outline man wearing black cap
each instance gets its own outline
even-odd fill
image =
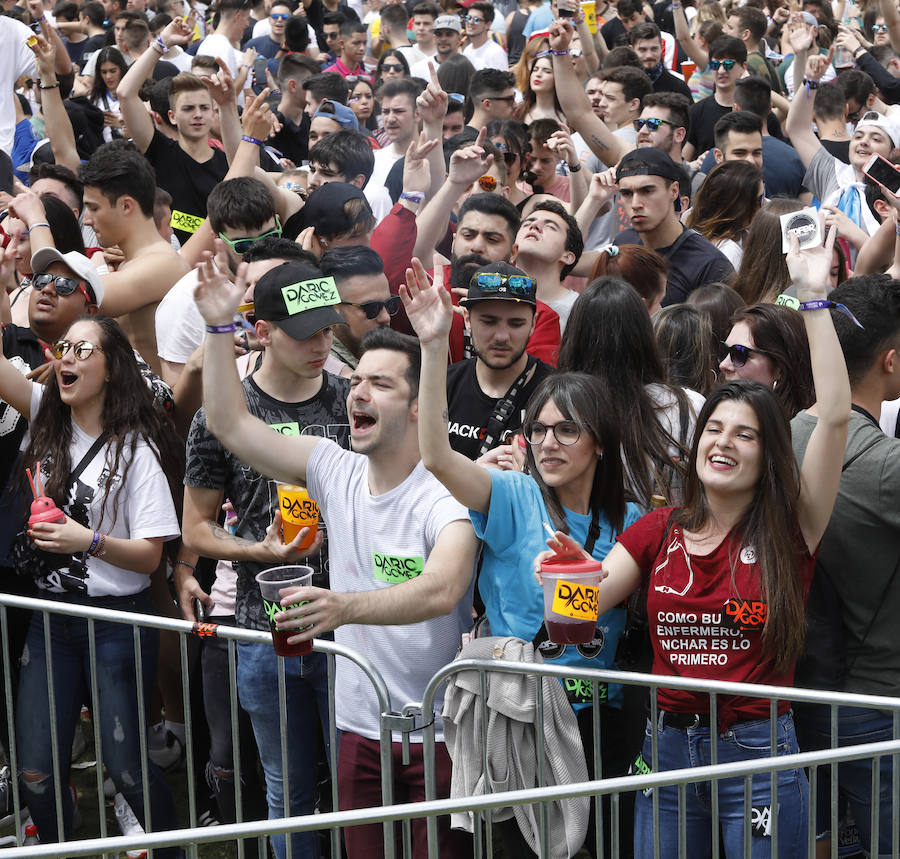
[[[522,412],[534,389],[553,370],[551,366],[526,353],[528,341],[534,329],[537,303],[535,281],[521,270],[506,262],[494,262],[477,269],[471,278],[467,297],[461,300],[465,324],[470,334],[475,357],[452,364],[448,371],[447,388],[450,444],[454,449],[474,460],[487,451],[498,446],[520,428]]]
[[[631,152],[622,159],[616,172],[619,195],[633,228],[620,233],[614,240],[616,244],[642,244],[655,250],[669,261],[669,270],[663,306],[684,301],[690,292],[708,282],[725,280],[734,273],[730,261],[713,245],[698,233],[683,226],[676,211],[679,195],[679,168],[666,153],[654,148],[643,148]]]
[[[255,330],[264,349],[261,367],[243,381],[243,396],[250,412],[283,435],[324,435],[346,448],[349,444],[349,428],[345,403],[349,381],[322,371],[332,343],[332,327],[343,322],[335,307],[340,300],[334,281],[309,262],[293,261],[276,266],[261,276],[254,289]],[[267,479],[226,449],[209,430],[203,409],[196,414],[188,437],[184,511],[184,542],[201,556],[233,561],[236,573],[235,622],[245,628],[269,630],[269,624],[254,576],[264,568],[301,561],[313,568],[315,585],[328,588],[327,541],[316,542],[311,550],[299,551],[300,536],[287,546],[282,544],[275,482]],[[319,753],[316,743],[320,707],[327,707],[327,671],[319,654],[286,660],[288,730],[298,740],[288,745],[291,803],[284,802],[278,708],[272,706],[272,690],[277,689],[278,660],[269,644],[239,643],[237,682],[241,705],[250,715],[266,779],[270,817],[312,813]],[[217,524],[217,512],[226,496],[237,513],[237,533],[233,535]],[[293,856],[316,855],[316,832],[292,835]],[[276,855],[284,855],[284,836],[274,836]],[[326,536],[324,524],[320,522],[319,533]],[[220,762],[228,770],[231,762]]]

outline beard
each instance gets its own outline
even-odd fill
[[[527,347],[527,343],[520,350],[510,352],[505,358],[501,359],[492,358],[487,354],[483,353],[473,341],[472,347],[472,351],[476,357],[484,363],[489,368],[493,370],[504,370],[516,364],[525,352]]]
[[[468,289],[472,277],[477,269],[489,264],[490,260],[480,255],[474,254],[470,254],[459,257],[452,253],[449,279],[451,287]]]

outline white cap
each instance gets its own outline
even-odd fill
[[[104,290],[102,278],[97,269],[87,256],[76,251],[71,251],[63,254],[54,247],[43,247],[31,256],[31,268],[36,273],[44,273],[49,266],[56,262],[61,262],[88,284],[90,290],[96,299],[94,303],[98,306],[103,302]]]
[[[434,23],[433,30],[449,29],[461,34],[462,32],[462,23],[459,15],[442,15],[437,17]]]
[[[870,110],[863,113],[857,124],[857,128],[864,126],[872,126],[877,127],[887,134],[891,140],[894,148],[900,147],[900,128],[886,116],[874,110]]]

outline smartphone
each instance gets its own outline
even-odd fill
[[[574,10],[572,0],[557,0],[559,18],[574,18]]]
[[[267,78],[266,73],[268,60],[262,56],[258,56],[255,60],[253,66],[254,86],[261,87],[265,87],[267,84]]]
[[[195,618],[197,622],[201,623],[207,621],[207,606],[198,598],[193,599],[193,606]]]
[[[873,154],[863,168],[863,173],[870,178],[895,198],[900,197],[900,168],[878,154]]]

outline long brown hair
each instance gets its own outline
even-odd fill
[[[695,196],[692,208],[687,220],[687,226],[694,229],[711,242],[726,239],[740,241],[760,207],[760,186],[762,179],[762,171],[746,161],[729,161],[717,165],[706,177]]]
[[[655,251],[642,245],[624,244],[617,246],[613,245],[599,253],[592,269],[589,281],[606,276],[618,278],[630,284],[638,293],[649,309],[665,290],[665,281],[669,267],[667,261]]]
[[[805,637],[805,600],[798,569],[798,558],[804,548],[801,543],[797,506],[800,493],[799,471],[792,448],[789,424],[779,403],[771,390],[757,382],[737,381],[723,384],[711,394],[700,413],[691,450],[685,486],[684,507],[677,511],[675,519],[685,529],[695,533],[703,530],[710,522],[710,511],[704,487],[697,473],[698,446],[706,425],[718,405],[726,401],[745,402],[752,408],[759,422],[762,460],[760,477],[753,500],[731,533],[728,546],[733,568],[742,547],[751,546],[756,550],[761,576],[762,591],[767,604],[767,613],[763,633],[764,652],[779,673],[791,670],[803,649]]]

